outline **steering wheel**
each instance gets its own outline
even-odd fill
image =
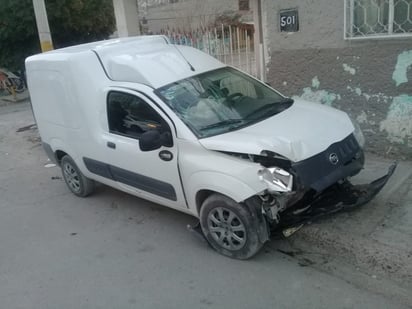
[[[226,100],[230,100],[232,101],[237,97],[241,97],[244,95],[241,93],[238,92],[231,94],[226,97]]]
[[[231,108],[234,106],[235,102],[235,100],[234,99],[239,97],[239,98],[243,96],[244,95],[238,92],[231,94],[226,97],[224,101],[225,104]]]

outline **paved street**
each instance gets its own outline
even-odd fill
[[[248,261],[237,261],[219,255],[186,229],[186,225],[196,222],[192,217],[137,198],[101,185],[94,195],[84,199],[76,197],[67,190],[58,167],[47,167],[47,158],[41,147],[36,129],[30,128],[20,133],[15,130],[34,123],[28,103],[0,106],[0,308],[14,309],[21,308],[203,308],[409,308],[408,297],[396,297],[397,293],[406,294],[394,284],[383,279],[360,274],[358,270],[339,262],[322,260],[321,256],[309,258],[286,254],[290,246],[286,240],[272,240],[261,254]]]

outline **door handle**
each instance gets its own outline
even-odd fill
[[[164,161],[171,161],[173,158],[173,156],[172,152],[171,152],[167,150],[163,150],[159,152],[159,157]]]
[[[116,144],[112,142],[107,141],[109,142],[107,142],[107,147],[114,149],[116,148]]]

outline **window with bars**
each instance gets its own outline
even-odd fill
[[[345,0],[345,39],[366,38],[376,38],[389,37],[412,36],[412,0]]]

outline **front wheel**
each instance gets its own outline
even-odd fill
[[[211,246],[218,252],[229,257],[239,259],[248,259],[255,255],[261,248],[263,244],[259,239],[258,232],[258,228],[247,208],[225,196],[218,194],[213,194],[206,199],[202,205],[200,213],[200,221],[203,234]]]
[[[94,181],[84,176],[79,169],[72,158],[66,154],[62,159],[61,162],[62,175],[68,187],[72,193],[76,195],[81,197],[85,197],[91,194],[94,190]]]

